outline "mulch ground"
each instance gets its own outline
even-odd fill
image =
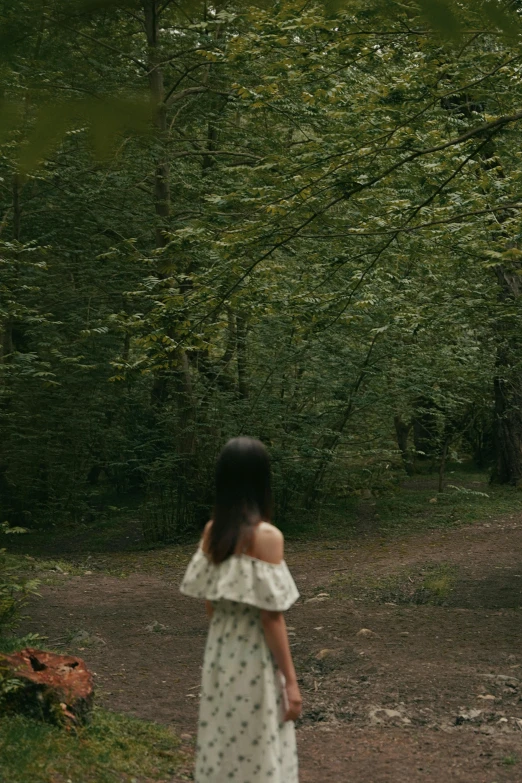
[[[302,783],[323,783],[327,780],[355,783],[430,782],[499,783],[522,780],[522,518],[511,517],[469,527],[426,533],[392,541],[369,539],[348,545],[287,544],[286,559],[302,596],[286,617],[305,702],[304,714],[297,726]],[[140,571],[121,578],[104,574],[94,554],[88,572],[78,576],[56,574],[55,584],[42,587],[23,630],[44,633],[53,647],[80,654],[96,674],[99,703],[109,708],[174,726],[182,737],[187,756],[187,767],[173,783],[190,779],[190,761],[196,730],[199,679],[206,634],[205,607],[181,595],[177,588],[191,551],[178,548],[166,553],[162,570],[147,568],[149,554],[137,555]],[[452,575],[450,589],[443,589],[438,602],[416,590],[422,576],[439,568]],[[86,631],[83,642],[73,640],[79,630]]]

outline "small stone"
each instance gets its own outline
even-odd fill
[[[78,630],[72,638],[71,643],[75,644],[80,643],[86,641],[90,638],[90,635],[88,631],[84,630]]]
[[[460,712],[457,716],[455,720],[455,725],[460,725],[467,722],[472,722],[477,720],[481,716],[483,711],[478,709],[470,709],[472,710]]]
[[[367,628],[363,628],[358,631],[356,635],[359,637],[376,637],[376,633],[371,630]]]
[[[324,596],[316,596],[305,600],[305,603],[320,602],[326,601],[330,599],[328,597],[323,595]]]
[[[154,620],[150,625],[146,626],[145,630],[149,632],[154,632],[159,633],[168,629],[168,626],[158,622],[157,620]]]
[[[497,681],[508,685],[511,687],[515,687],[519,684],[520,680],[515,677],[508,675],[484,673],[486,674],[478,675],[483,678]]]
[[[71,640],[70,644],[73,646],[83,645],[80,649],[84,649],[85,646],[94,645],[101,646],[105,646],[106,644],[105,640],[100,636],[95,634],[91,634],[85,630],[80,630],[75,634]]]
[[[326,648],[324,648],[317,653],[315,657],[317,660],[321,660],[328,656],[328,655],[335,654],[337,650]]]
[[[411,720],[399,710],[377,707],[370,710],[369,714],[370,722],[375,725],[377,725],[389,722],[394,723],[400,722],[404,725],[411,725]]]
[[[485,695],[478,695],[477,698],[485,700],[495,701],[495,696],[491,694],[487,694]]]

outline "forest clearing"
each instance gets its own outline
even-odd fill
[[[462,526],[434,524],[431,508],[427,515],[428,529],[383,535],[374,529],[349,540],[288,541],[285,553],[302,597],[288,614],[287,621],[305,704],[298,728],[301,779],[306,783],[319,783],[330,778],[357,783],[390,783],[397,781],[500,783],[519,780],[522,767],[522,655],[521,650],[522,574],[522,519],[514,493],[512,510]],[[207,626],[203,605],[194,608],[190,600],[179,594],[179,582],[194,546],[150,550],[112,551],[74,552],[71,540],[60,559],[50,559],[35,567],[44,583],[30,607],[31,620],[25,621],[22,631],[44,633],[48,647],[81,655],[96,674],[97,702],[107,709],[172,727],[178,739],[170,745],[181,753],[169,774],[134,777],[140,783],[189,782],[194,748],[200,671]],[[8,778],[11,783],[67,780],[57,772],[53,776]],[[428,505],[432,490],[426,480],[411,492]],[[127,781],[131,778],[100,771],[91,780]]]
[[[0,783],[297,783],[297,758],[301,783],[498,782],[522,780],[521,540],[522,536],[522,3],[514,0],[0,0]],[[239,658],[254,669],[245,699],[232,668]],[[201,532],[198,566],[184,585]],[[212,718],[197,718],[198,696]]]

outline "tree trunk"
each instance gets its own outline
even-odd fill
[[[412,427],[412,422],[406,424],[398,414],[394,418],[394,424],[398,446],[402,456],[404,467],[408,475],[413,474],[413,463],[411,454],[408,447],[408,441],[409,433]]]
[[[209,119],[207,127],[207,135],[206,152],[202,158],[202,172],[204,176],[215,164],[215,157],[211,154],[218,148],[218,128],[216,119],[224,99],[215,93],[210,100],[210,106]],[[207,67],[204,82],[208,87],[213,82],[219,83],[219,76],[211,62]],[[224,28],[223,24],[219,24],[214,28],[213,35],[213,41],[218,42],[223,38]]]
[[[93,708],[94,692],[93,676],[81,658],[53,653],[32,648],[27,648],[10,655],[0,654],[0,671],[8,680],[17,679],[21,686],[6,695],[2,711],[20,713],[61,725],[80,725],[88,722]]]
[[[320,460],[314,475],[310,481],[304,495],[304,502],[305,508],[311,508],[314,504],[317,498],[318,493],[328,467],[332,460],[340,441],[345,428],[354,410],[356,396],[366,379],[368,373],[368,369],[378,335],[372,339],[365,358],[362,364],[358,375],[350,391],[347,403],[342,411],[337,424],[333,426],[334,433],[328,437],[324,437],[322,446],[323,450],[323,455]]]
[[[167,108],[164,101],[165,97],[163,71],[160,65],[160,59],[158,51],[159,25],[159,3],[155,0],[145,0],[144,6],[145,22],[148,50],[148,64],[149,85],[155,105],[155,122],[158,132],[161,149],[161,153],[156,163],[154,182],[154,193],[155,209],[158,221],[156,227],[156,247],[161,248],[166,245],[165,231],[170,213],[170,174],[167,153],[167,138],[168,134],[167,117]]]
[[[13,239],[16,241],[20,241],[21,231],[21,206],[20,199],[22,187],[20,177],[17,173],[13,177],[13,185],[12,189],[13,197]]]
[[[8,315],[1,326],[0,355],[0,363],[6,363],[10,362],[12,353],[14,349],[14,337],[13,333],[14,325],[14,319]],[[20,199],[22,187],[19,174],[14,174],[12,181],[12,198],[13,220],[13,239],[16,243],[20,241],[21,224],[21,208]]]
[[[175,528],[185,529],[191,526],[193,501],[195,438],[195,410],[190,367],[186,352],[180,347],[173,357],[175,365],[170,371],[160,371],[156,374],[151,392],[152,404],[160,415],[169,397],[169,379],[173,378],[173,391],[177,404],[178,427],[176,475],[171,478],[176,490]],[[155,116],[160,151],[157,159],[154,178],[154,203],[157,222],[155,234],[157,248],[165,248],[168,241],[166,234],[171,209],[170,170],[168,159],[168,140],[169,132],[165,97],[164,78],[159,49],[159,18],[162,8],[159,0],[145,0],[143,5],[148,51],[147,62],[151,94],[156,105]],[[175,324],[171,324],[167,331],[172,339],[176,334]],[[158,420],[158,426],[162,426],[162,422]],[[168,535],[174,531],[165,531]]]
[[[512,383],[497,375],[494,382],[495,400],[495,430],[494,434],[495,452],[495,463],[491,479],[492,483],[509,484],[517,486],[522,485],[522,420],[521,416],[522,404],[522,386],[519,378],[517,383]]]
[[[244,317],[237,315],[236,320],[236,329],[237,341],[236,346],[237,364],[238,386],[238,393],[240,398],[244,399],[248,398],[249,392],[247,380],[247,365],[246,361],[247,351],[247,325]]]
[[[437,450],[437,419],[435,411],[436,407],[432,400],[424,396],[417,399],[415,405],[415,411],[413,419],[413,434],[415,449],[417,453],[416,457],[425,460],[433,457]]]
[[[444,441],[439,464],[439,471],[438,492],[442,493],[444,489],[444,479],[447,457],[449,446],[451,442],[451,435],[448,435]]]
[[[513,327],[512,322],[499,323],[496,362],[497,371],[494,381],[494,425],[493,440],[495,460],[491,481],[495,483],[518,485],[522,482],[522,373],[519,368],[522,356],[522,340]],[[510,270],[505,265],[498,265],[495,270],[500,287],[499,303],[512,303],[519,300],[522,293],[521,264],[515,262]],[[485,171],[495,169],[497,175],[501,180],[505,178],[493,138],[488,138],[476,158]],[[461,94],[446,99],[442,106],[465,117],[471,117],[471,110],[481,111],[484,107],[472,102],[472,96]],[[510,240],[509,235],[502,231],[502,224],[511,214],[507,211],[495,217],[498,230],[497,241],[506,247]]]
[[[511,322],[500,326],[500,343],[497,349],[496,367],[497,371],[494,381],[495,410],[494,435],[495,462],[491,480],[496,483],[520,486],[522,482],[522,373],[519,368],[522,355],[522,336],[513,327]],[[520,299],[522,292],[522,282],[517,269],[511,272],[499,265],[496,270],[501,289],[499,297],[502,302],[512,302]]]

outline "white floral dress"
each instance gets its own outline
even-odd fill
[[[181,593],[211,601],[214,609],[209,628],[204,658],[199,715],[195,778],[196,783],[298,783],[298,764],[294,722],[283,722],[282,692],[275,662],[266,642],[261,622],[260,610],[285,611],[296,601],[299,594],[286,563],[273,564],[242,554],[234,554],[220,564],[213,564],[199,547],[189,564],[180,587]]]

